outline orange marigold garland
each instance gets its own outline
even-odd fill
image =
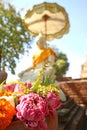
[[[9,126],[9,125],[12,121],[13,117],[16,113],[15,109],[10,103],[10,102],[5,99],[0,99],[0,130],[5,130],[6,127]]]
[[[12,94],[12,92],[10,91],[4,91],[3,93],[1,89],[0,92],[0,96],[11,96]]]
[[[3,96],[3,94],[1,90],[0,91],[0,96]]]

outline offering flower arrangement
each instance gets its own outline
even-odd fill
[[[0,130],[5,130],[15,118],[13,117],[15,117],[25,124],[26,127],[35,128],[33,127],[38,127],[39,130],[47,130],[47,126],[46,119],[45,121],[46,116],[51,115],[53,116],[54,111],[59,108],[60,104],[59,92],[58,87],[56,87],[55,83],[49,83],[49,79],[46,78],[44,81],[46,82],[41,82],[40,79],[41,74],[35,82],[31,83],[27,82],[23,82],[19,81],[12,82],[5,84],[2,83],[0,86]]]

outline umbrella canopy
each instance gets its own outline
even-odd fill
[[[68,15],[64,8],[59,5],[55,3],[50,3],[44,2],[44,3],[33,6],[33,8],[28,10],[24,17],[24,21],[25,25],[27,28],[30,34],[30,35],[35,36],[36,36],[40,33],[41,33],[46,36],[46,40],[50,41],[51,40],[55,38],[61,38],[64,34],[68,33],[70,25],[69,24]]]

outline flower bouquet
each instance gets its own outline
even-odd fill
[[[56,109],[58,109],[60,105],[59,91],[55,84],[56,83],[46,83],[50,80],[47,80],[47,78],[43,81],[41,83],[40,79],[40,75],[38,79],[37,77],[37,81],[33,82],[34,83],[24,82],[18,81],[12,82],[5,84],[2,83],[0,86],[0,130],[38,130],[56,130],[56,128],[53,128],[51,129],[49,125],[51,125],[54,121],[56,117],[56,126],[58,122],[56,114]],[[14,127],[10,128],[11,125],[15,123],[15,122],[19,122],[22,126],[18,127],[18,129],[17,129],[14,124]],[[49,121],[49,117],[52,121],[50,123]],[[55,127],[55,125],[51,127]],[[17,124],[16,125],[17,127]]]

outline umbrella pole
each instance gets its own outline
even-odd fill
[[[47,39],[47,21],[45,21],[45,39]]]
[[[47,21],[49,18],[49,16],[48,15],[44,15],[43,18],[45,25],[45,37],[47,40]]]

